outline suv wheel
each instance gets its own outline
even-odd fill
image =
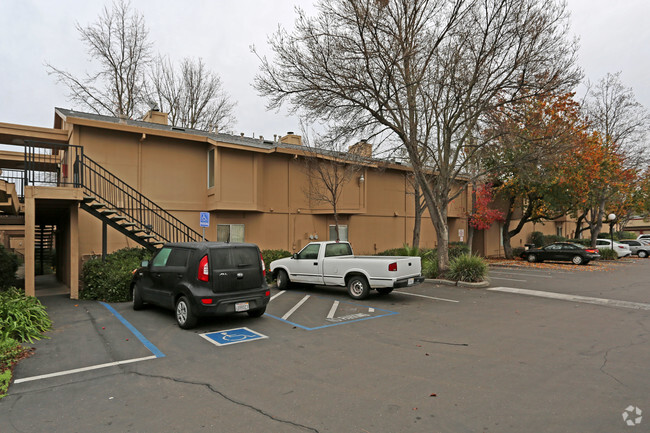
[[[185,329],[190,329],[197,325],[198,319],[192,310],[192,307],[187,297],[181,296],[177,302],[175,312],[176,320],[180,328]]]
[[[140,290],[137,285],[138,284],[134,284],[132,288],[132,304],[133,310],[140,310],[144,307],[144,303],[141,296]]]

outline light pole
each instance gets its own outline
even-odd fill
[[[611,249],[614,250],[613,230],[613,227],[616,216],[614,213],[610,213],[608,216],[608,218],[610,226],[610,233],[611,245]]]

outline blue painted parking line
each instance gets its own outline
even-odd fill
[[[365,306],[350,302],[340,301],[334,301],[336,302],[348,304],[357,307],[366,308],[374,313],[377,312],[382,312],[383,314],[370,315],[365,313],[358,313],[337,317],[333,317],[333,311],[330,310],[330,313],[325,320],[333,323],[314,327],[308,327],[291,321],[284,318],[273,315],[267,312],[264,316],[269,317],[287,323],[304,330],[310,331],[346,324],[400,314],[397,312]],[[314,297],[317,298],[330,300],[330,298],[322,297]]]
[[[238,328],[201,334],[199,334],[201,337],[218,346],[222,346],[234,344],[251,341],[259,339],[269,338],[264,335],[245,327],[241,328]]]
[[[134,336],[140,340],[146,348],[152,352],[155,356],[157,358],[165,357],[165,355],[154,345],[147,339],[131,324],[119,313],[111,306],[103,302],[98,302],[104,306],[119,320],[132,332]]]

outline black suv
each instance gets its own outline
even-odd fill
[[[246,311],[250,317],[259,317],[263,315],[270,298],[270,293],[265,277],[265,266],[259,249],[256,244],[211,242],[196,242],[194,243],[167,243],[155,254],[150,262],[144,261],[141,268],[134,271],[131,287],[133,299],[133,309],[138,310],[148,303],[175,310],[177,323],[183,330],[196,326],[199,316],[209,316]]]

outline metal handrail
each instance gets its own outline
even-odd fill
[[[82,188],[87,194],[96,198],[98,202],[104,205],[106,210],[112,210],[128,218],[135,226],[133,232],[144,232],[155,236],[162,241],[173,242],[202,241],[202,235],[197,232],[83,153],[83,146],[35,142],[30,141],[25,144],[25,162],[24,185],[72,186],[76,188]]]

